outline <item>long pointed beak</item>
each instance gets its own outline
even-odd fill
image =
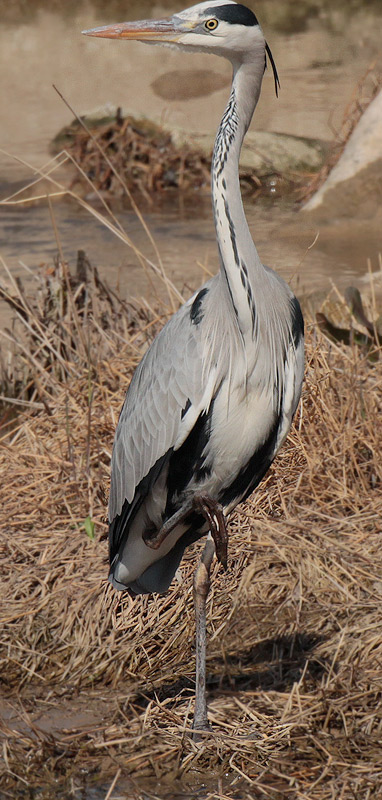
[[[134,22],[119,23],[83,31],[81,32],[85,35],[103,38],[122,39],[133,39],[143,41],[173,42],[177,40],[182,33],[181,26],[177,26],[172,19],[162,19],[160,20],[145,20]]]

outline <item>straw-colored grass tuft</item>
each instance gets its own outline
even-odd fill
[[[381,359],[371,362],[362,350],[329,344],[316,329],[308,328],[306,379],[302,405],[287,443],[257,493],[234,513],[230,522],[229,570],[225,573],[215,564],[208,606],[208,672],[209,710],[213,731],[196,745],[188,735],[193,708],[194,658],[191,577],[200,546],[191,547],[181,566],[181,581],[175,581],[166,595],[132,599],[116,594],[107,583],[106,503],[111,445],[118,412],[130,375],[160,322],[154,314],[119,304],[93,277],[74,281],[62,264],[53,273],[61,285],[57,296],[64,305],[60,328],[37,314],[38,299],[29,305],[30,331],[13,335],[19,365],[13,378],[21,400],[16,417],[4,421],[0,454],[2,514],[0,564],[2,582],[0,675],[3,683],[4,796],[49,797],[52,785],[74,797],[85,779],[132,780],[129,797],[164,797],[179,780],[207,797],[365,800],[381,796],[382,674],[382,492]]]

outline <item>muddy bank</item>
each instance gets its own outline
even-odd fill
[[[129,48],[112,42],[93,42],[80,35],[81,30],[107,22],[104,8],[97,2],[60,5],[34,1],[26,7],[17,3],[4,6],[0,42],[6,68],[0,88],[0,102],[7,112],[2,121],[2,144],[6,150],[29,163],[30,167],[1,155],[2,197],[12,194],[49,158],[48,146],[58,129],[69,124],[73,116],[51,87],[54,82],[78,112],[110,102],[152,116],[157,123],[212,139],[226,102],[230,73],[229,65],[212,61],[208,56],[186,60],[183,55],[134,43]],[[351,14],[343,4],[313,3],[257,2],[256,10],[269,40],[280,72],[281,92],[276,100],[270,71],[265,74],[263,92],[250,135],[258,128],[265,132],[332,140],[357,82],[380,49],[380,16],[378,4],[352,4]],[[326,291],[333,275],[341,288],[356,281],[366,273],[368,257],[376,271],[381,247],[377,226],[343,220],[340,226],[303,222],[293,209],[278,203],[284,188],[278,176],[270,180],[265,204],[247,207],[248,220],[263,262],[275,267],[288,279],[295,275],[302,293],[311,289]],[[203,281],[206,269],[213,272],[218,266],[209,200],[193,204],[192,214],[182,204],[162,209],[147,220],[163,261],[180,290],[186,285],[195,287]],[[73,261],[79,248],[85,248],[102,272],[127,296],[146,294],[152,300],[150,279],[143,278],[136,256],[78,206],[54,205],[58,235],[65,257]],[[58,251],[48,203],[40,208],[19,205],[1,208],[0,225],[1,253],[13,275],[34,282],[32,275]],[[133,215],[123,211],[118,220],[139,250],[153,259],[153,247]],[[114,20],[126,16],[126,6],[115,0],[107,9]],[[147,6],[132,3],[129,7],[133,16],[151,13]],[[26,276],[20,261],[32,271]],[[171,2],[167,11],[175,9]]]

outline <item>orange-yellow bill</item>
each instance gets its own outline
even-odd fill
[[[83,31],[81,32],[85,35],[103,38],[122,39],[134,39],[142,41],[175,41],[181,35],[182,31],[171,19],[163,19],[161,20],[145,20],[134,22],[118,23]]]

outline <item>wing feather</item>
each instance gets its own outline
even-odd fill
[[[190,299],[170,320],[151,345],[135,372],[126,396],[117,427],[112,456],[112,472],[109,511],[110,522],[120,513],[125,501],[132,503],[137,486],[159,459],[165,455],[171,448],[180,447],[202,410],[208,407],[212,399],[215,386],[213,375],[206,375],[202,368],[203,344],[199,326],[193,325],[190,319]]]

